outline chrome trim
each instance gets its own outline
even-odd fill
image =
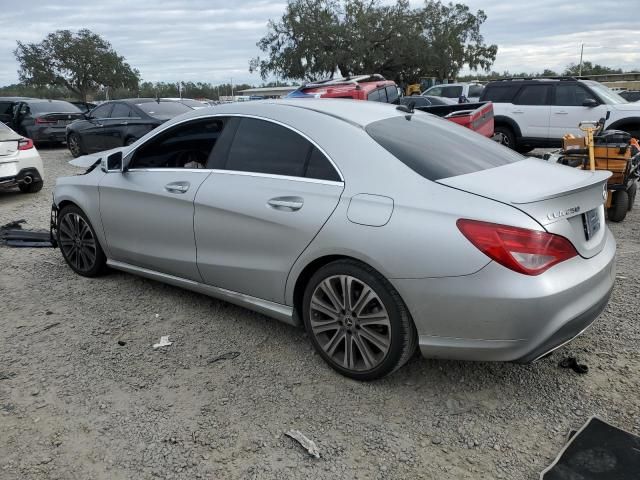
[[[190,117],[181,121],[167,125],[161,130],[157,128],[153,130],[154,135],[148,139],[143,143],[128,151],[126,156],[134,154],[137,149],[156,138],[157,136],[170,129],[188,122],[209,118],[224,117],[234,117],[249,118],[267,121],[281,126],[295,132],[303,137],[318,149],[329,161],[338,174],[341,179],[341,183],[345,181],[342,172],[334,161],[323,148],[307,135],[294,127],[273,119],[256,115],[227,113],[218,113],[216,114],[203,115]],[[303,178],[301,177],[291,177],[294,178]],[[203,171],[208,169],[199,169]],[[199,110],[207,110],[206,108]],[[134,171],[129,169],[126,171]],[[309,179],[312,180],[319,180],[317,179]],[[123,163],[124,165],[124,156]]]
[[[163,273],[121,262],[108,259],[107,264],[112,268],[193,291],[234,304],[271,317],[288,324],[296,326],[298,325],[293,317],[293,308],[289,306],[221,288],[204,284],[191,280]]]
[[[123,173],[134,172],[200,172],[209,174],[215,170],[209,169],[201,169],[195,168],[197,169],[177,168],[136,168],[134,169],[128,169]]]
[[[303,177],[287,176],[285,175],[269,174],[229,170],[212,169],[212,173],[247,176],[279,179],[309,183],[325,184],[328,185],[344,186],[344,181],[332,181]]]

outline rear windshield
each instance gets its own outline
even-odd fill
[[[140,103],[136,105],[150,116],[161,118],[170,118],[191,111],[193,109],[179,102],[165,101],[157,102],[153,101],[151,102]]]
[[[32,113],[40,114],[47,113],[79,113],[82,111],[77,107],[69,102],[63,101],[57,101],[53,101],[37,102],[29,102],[28,104]]]
[[[420,175],[432,181],[475,172],[516,162],[525,159],[521,155],[485,137],[466,128],[455,125],[448,121],[425,114],[416,114],[390,118],[369,124],[365,130],[375,141],[406,165]]]
[[[519,89],[521,85],[512,83],[504,83],[500,84],[495,84],[484,88],[483,92],[480,99],[482,101],[491,101],[495,103],[510,103]]]

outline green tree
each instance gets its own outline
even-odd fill
[[[427,0],[423,8],[411,8],[408,0],[398,0],[392,5],[383,4],[380,0],[290,0],[280,21],[270,21],[268,33],[256,44],[266,54],[266,58],[257,57],[250,61],[250,71],[258,71],[264,79],[273,74],[283,78],[312,80],[333,75],[338,68],[343,75],[379,73],[396,80],[416,81],[420,76],[436,76],[441,79],[454,77],[465,64],[471,68],[488,70],[495,59],[498,46],[485,44],[479,28],[487,17],[481,10],[474,14],[464,5]]]
[[[123,57],[118,55],[108,42],[98,35],[87,29],[83,29],[75,33],[65,29],[51,33],[40,43],[27,43],[17,42],[17,48],[14,52],[20,67],[18,72],[21,82],[30,86],[57,86],[64,87],[77,95],[82,101],[86,101],[89,93],[105,87],[116,89],[120,88],[137,89],[140,74],[128,64]]]
[[[593,65],[592,62],[584,61],[582,67],[581,75],[595,75],[616,74],[623,73],[622,69],[615,69],[597,64]],[[580,75],[580,65],[573,63],[566,67],[564,74],[570,76],[576,76]]]

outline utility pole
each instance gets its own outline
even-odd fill
[[[582,76],[583,58],[584,43],[582,43],[581,46],[581,50],[579,68],[579,76]]]

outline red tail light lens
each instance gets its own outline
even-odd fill
[[[28,150],[34,147],[34,144],[32,140],[28,138],[23,138],[19,140],[18,145],[18,150]]]
[[[57,121],[55,120],[49,120],[38,117],[38,118],[35,119],[35,124],[37,124],[44,125],[42,124],[48,125],[53,124],[57,124]]]
[[[462,234],[475,246],[489,257],[505,267],[520,273],[533,276],[541,274],[556,264],[577,256],[577,252],[574,247],[566,238],[545,232],[466,219],[458,219],[457,225]]]

